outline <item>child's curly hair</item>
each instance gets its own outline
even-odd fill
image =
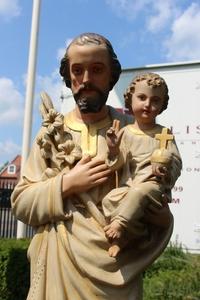
[[[138,82],[145,80],[149,86],[153,87],[154,88],[161,86],[163,86],[164,97],[164,101],[163,106],[161,112],[165,110],[167,108],[168,104],[169,97],[168,92],[168,88],[166,83],[164,79],[159,75],[155,73],[146,73],[144,74],[140,74],[133,78],[132,82],[131,83],[127,89],[124,95],[125,102],[125,106],[131,113],[132,111],[132,94],[133,94],[135,90],[135,86],[137,83]]]

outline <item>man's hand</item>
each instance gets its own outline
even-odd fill
[[[76,165],[76,166],[67,173],[63,175],[62,186],[62,191],[63,197],[65,197],[69,195],[74,193],[78,193],[86,191],[96,186],[105,182],[108,178],[111,172],[103,159],[96,157],[92,159],[89,155],[85,155]]]

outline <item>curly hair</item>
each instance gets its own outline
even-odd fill
[[[154,88],[162,86],[163,87],[164,95],[164,101],[163,106],[161,112],[165,110],[167,108],[168,104],[169,97],[168,92],[168,88],[166,83],[164,79],[159,75],[155,73],[143,73],[145,74],[140,74],[133,78],[132,82],[131,83],[124,94],[125,103],[125,107],[131,112],[132,110],[132,94],[134,93],[136,84],[141,81],[146,81],[148,85]]]
[[[104,37],[98,34],[94,33],[83,33],[74,39],[67,48],[64,56],[61,61],[60,68],[60,75],[62,76],[67,87],[71,88],[71,81],[69,71],[69,61],[68,52],[69,48],[73,45],[104,45],[108,51],[110,59],[111,65],[111,75],[110,90],[111,90],[118,80],[121,73],[121,65],[116,55],[110,42]]]

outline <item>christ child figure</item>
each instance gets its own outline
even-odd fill
[[[180,175],[182,166],[182,161],[173,136],[167,127],[157,124],[156,117],[167,108],[169,98],[167,85],[164,79],[157,74],[153,73],[145,73],[134,78],[124,95],[126,108],[132,113],[134,119],[133,123],[128,125],[119,131],[118,121],[114,122],[112,127],[107,131],[108,161],[114,170],[119,170],[119,186],[103,198],[102,205],[103,211],[108,223],[104,228],[105,233],[111,244],[108,250],[110,256],[116,257],[122,249],[127,245],[128,241],[143,237],[144,239],[148,239],[148,225],[145,221],[145,211],[149,209],[161,209],[163,206],[163,195],[167,195],[170,203],[171,195],[171,191],[177,179]]]

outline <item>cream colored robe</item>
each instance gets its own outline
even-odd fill
[[[12,196],[12,205],[14,214],[22,221],[37,228],[37,232],[31,242],[28,253],[31,265],[31,284],[27,300],[122,300],[137,300],[142,299],[141,273],[157,258],[166,246],[172,233],[173,221],[167,230],[153,229],[153,239],[146,249],[140,249],[137,245],[133,245],[121,252],[117,259],[108,256],[109,245],[102,228],[95,220],[83,205],[81,200],[75,195],[63,200],[61,196],[61,173],[46,179],[44,175],[47,165],[42,157],[39,146],[35,143],[32,149],[24,170],[22,179],[16,187]],[[94,155],[105,155],[106,149],[105,135],[106,131],[111,125],[114,118],[120,119],[122,126],[126,125],[126,118],[110,108],[110,118],[89,126],[75,122],[71,113],[65,117],[65,121],[73,136],[74,141],[82,146],[83,153],[88,152]],[[110,189],[114,187],[114,179],[112,175],[108,182],[91,190],[87,194],[97,205],[101,206],[101,200]]]
[[[114,163],[108,160],[108,164],[112,165],[113,170],[123,163],[120,179],[119,188],[111,190],[102,201],[102,203],[104,214],[110,221],[116,220],[130,232],[133,234],[132,238],[148,234],[148,229],[142,221],[142,219],[145,215],[145,210],[150,205],[158,208],[162,206],[161,202],[163,193],[168,193],[169,198],[171,201],[171,190],[181,173],[182,165],[182,161],[177,147],[175,141],[168,141],[167,150],[168,155],[170,155],[170,165],[168,177],[158,180],[152,171],[151,157],[154,151],[160,148],[160,141],[155,138],[156,134],[161,134],[163,126],[157,124],[153,129],[146,131],[142,131],[133,127],[131,124],[123,128],[123,134],[120,147],[121,151],[119,158],[114,161]],[[124,159],[120,159],[122,155]],[[158,157],[160,160],[162,157]]]

